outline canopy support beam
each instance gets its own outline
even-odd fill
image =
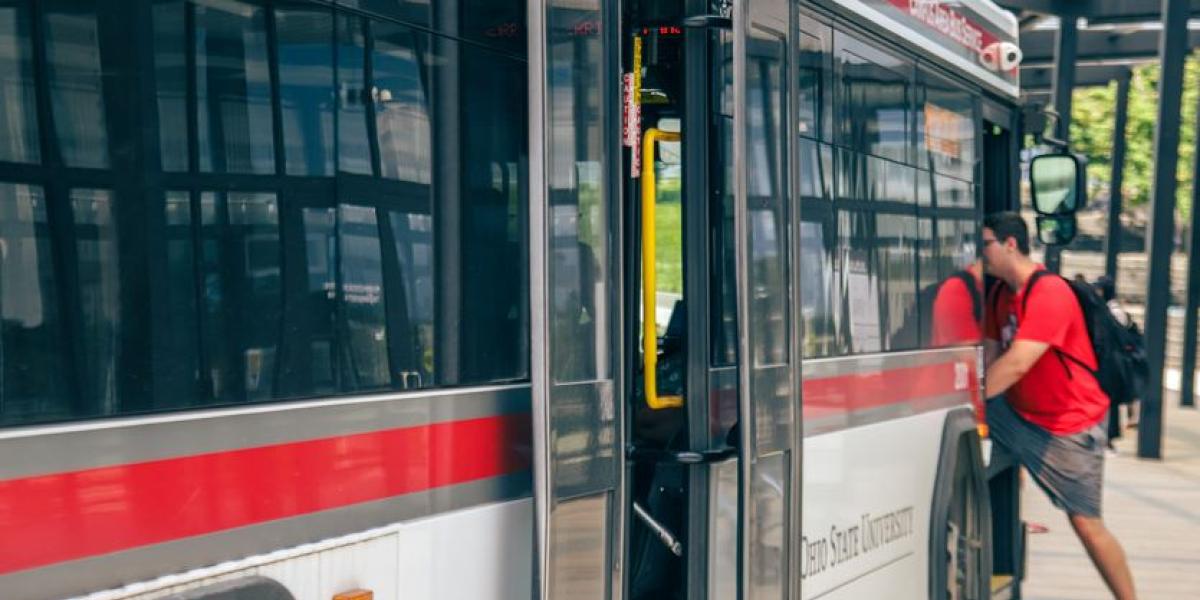
[[[1188,0],[1163,0],[1164,23],[1160,43],[1160,61],[1161,69],[1158,100],[1158,119],[1156,124],[1154,146],[1154,171],[1151,216],[1148,228],[1149,240],[1149,271],[1147,279],[1147,303],[1145,315],[1146,344],[1150,373],[1146,397],[1142,399],[1138,431],[1138,457],[1158,459],[1162,458],[1163,386],[1166,351],[1167,309],[1170,298],[1170,267],[1174,244],[1174,218],[1181,106],[1187,39]]]
[[[1063,142],[1069,142],[1072,99],[1076,76],[1076,63],[1078,44],[1077,18],[1062,16],[1057,34],[1056,59],[1053,93],[1054,105],[1058,118],[1054,134],[1057,139]],[[1046,250],[1044,260],[1046,268],[1052,272],[1059,273],[1061,266],[1061,246],[1049,246]]]
[[[1200,225],[1200,211],[1196,211],[1200,204],[1200,186],[1193,185],[1192,196],[1191,225],[1189,230],[1188,270],[1184,327],[1184,335],[1181,371],[1180,405],[1186,407],[1195,407],[1194,386],[1196,360],[1197,326],[1197,310],[1200,304],[1200,264],[1196,262],[1200,254],[1200,234],[1196,231]],[[1198,152],[1194,155],[1193,173],[1200,173],[1200,144],[1200,137],[1195,141]],[[1200,124],[1200,112],[1196,121]]]
[[[1131,72],[1126,70],[1117,77],[1117,96],[1116,101],[1109,197],[1108,228],[1105,243],[1105,275],[1113,287],[1114,293],[1117,280],[1118,262],[1117,258],[1120,251],[1120,237],[1121,231],[1120,218],[1123,208],[1123,177],[1126,147],[1126,135]]]

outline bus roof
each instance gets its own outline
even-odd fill
[[[835,4],[883,29],[894,33],[919,50],[922,56],[968,78],[997,93],[1015,99],[1019,97],[1018,74],[1020,51],[1018,44],[1018,25],[1016,17],[990,0],[830,0]]]

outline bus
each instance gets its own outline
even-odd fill
[[[979,225],[983,212],[1016,207],[1021,133],[1016,20],[987,0],[127,0],[0,0],[0,491],[0,597],[105,599],[626,598],[1018,598],[1024,553],[1016,468],[991,452],[981,420],[983,360]],[[939,300],[957,285],[958,303]]]

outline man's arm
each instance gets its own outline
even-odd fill
[[[1004,392],[1023,377],[1050,347],[1048,343],[1025,339],[1017,339],[1012,343],[1011,347],[987,368],[985,376],[985,398],[991,398]]]

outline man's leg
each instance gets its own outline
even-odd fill
[[[1118,541],[1106,527],[1101,518],[1070,514],[1069,519],[1075,531],[1110,590],[1118,600],[1134,600],[1136,596],[1131,573],[1123,550]]]

